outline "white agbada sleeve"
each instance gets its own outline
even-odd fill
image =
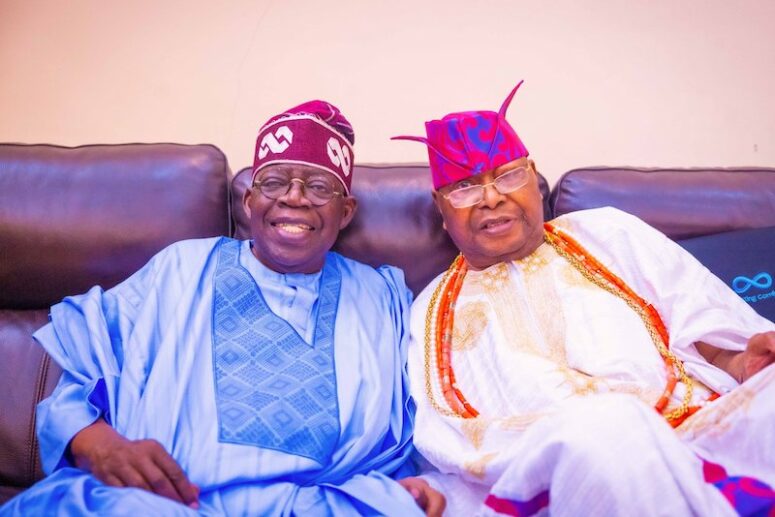
[[[702,341],[719,348],[729,350],[744,350],[748,340],[753,334],[775,330],[775,324],[761,316],[720,279],[714,275],[693,256],[663,234],[636,217],[614,208],[608,207],[577,212],[557,219],[558,227],[564,228],[611,271],[619,276],[638,294],[656,307],[670,333],[670,347],[685,364],[688,373],[716,391],[727,392],[738,385],[737,381],[725,372],[707,363],[694,346],[695,342]]]

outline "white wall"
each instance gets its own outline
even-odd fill
[[[715,0],[680,1],[556,0],[552,2],[443,0],[338,1],[288,0],[281,2],[255,0],[213,1],[0,0],[0,141],[64,144],[160,141],[216,144],[226,153],[234,171],[251,163],[256,129],[271,115],[310,98],[324,98],[340,106],[356,128],[358,162],[426,161],[427,155],[420,144],[388,141],[395,134],[423,134],[423,121],[465,109],[496,109],[519,78],[526,80],[508,115],[544,174],[552,181],[569,168],[588,165],[707,166],[775,165],[775,29],[775,2]]]

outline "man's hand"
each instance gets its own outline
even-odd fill
[[[434,489],[424,480],[418,477],[408,477],[398,481],[413,497],[420,508],[425,511],[426,515],[432,517],[440,517],[446,506],[446,501],[443,495]]]
[[[700,354],[710,363],[724,370],[741,383],[768,366],[775,362],[775,331],[754,334],[749,340],[745,350],[741,352],[720,349],[703,342],[696,342],[695,345]]]
[[[743,382],[752,376],[775,362],[775,331],[762,333],[753,335],[749,340],[747,344],[746,350],[739,355],[739,366],[741,373],[740,380]]]
[[[99,480],[110,486],[141,488],[176,501],[198,510],[199,488],[190,482],[180,467],[156,440],[127,440],[103,420],[99,419],[91,425],[78,432],[70,442],[70,452],[77,467],[90,472]]]

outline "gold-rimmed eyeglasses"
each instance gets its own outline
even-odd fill
[[[520,166],[510,170],[500,175],[492,181],[484,184],[479,184],[463,186],[458,187],[446,194],[442,194],[445,199],[449,201],[454,208],[465,208],[476,205],[484,199],[484,195],[486,187],[493,186],[500,194],[507,194],[515,191],[525,186],[529,180],[529,168]]]

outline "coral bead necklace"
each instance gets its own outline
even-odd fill
[[[671,425],[677,426],[697,410],[699,406],[690,406],[693,392],[693,382],[686,372],[683,364],[669,349],[669,335],[662,319],[654,307],[639,296],[617,276],[590,254],[575,239],[549,223],[544,223],[544,240],[586,278],[599,287],[620,298],[640,316],[657,350],[664,361],[667,374],[666,387],[654,406],[657,411],[662,414]],[[452,338],[454,326],[455,305],[468,269],[465,259],[460,254],[453,262],[432,294],[426,315],[425,328],[425,375],[426,393],[434,409],[445,415],[466,418],[475,418],[479,413],[467,400],[457,385],[452,362]],[[673,410],[665,410],[679,380],[684,384],[685,391],[681,404]],[[438,384],[447,407],[443,407],[434,397],[434,379]],[[432,362],[435,366],[436,376],[431,375]],[[719,397],[714,393],[709,400]]]

